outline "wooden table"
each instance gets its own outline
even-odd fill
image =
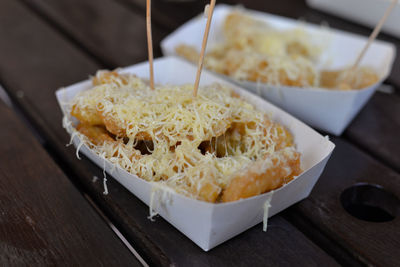
[[[68,265],[133,266],[145,263],[156,266],[316,266],[355,265],[400,266],[400,209],[397,200],[400,196],[400,58],[396,60],[392,73],[385,83],[394,87],[393,92],[377,92],[340,138],[332,138],[337,147],[322,176],[309,197],[270,219],[268,233],[264,234],[258,225],[208,252],[202,250],[160,217],[154,222],[147,219],[148,207],[111,178],[108,183],[109,194],[104,196],[102,183],[94,180],[94,176],[102,177],[102,170],[85,158],[78,160],[72,147],[66,148],[69,138],[61,124],[61,114],[54,95],[56,89],[85,79],[98,69],[122,67],[146,60],[145,0],[6,0],[0,2],[0,82],[10,99],[2,93],[5,104],[0,101],[0,265]],[[303,1],[238,1],[224,1],[231,4],[243,4],[247,7],[316,23],[327,22],[333,27],[365,35],[369,35],[369,29],[308,8]],[[161,56],[159,45],[160,40],[185,21],[202,11],[205,1],[176,2],[153,0],[153,33],[156,56]],[[361,204],[382,207],[389,214],[381,214],[378,209],[365,221],[350,215],[343,206],[350,204],[355,192],[363,192],[368,196]],[[383,34],[379,38],[394,43],[399,51],[400,40]],[[362,217],[362,206],[352,207]],[[375,221],[393,219],[385,222]]]

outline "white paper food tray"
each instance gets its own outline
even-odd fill
[[[377,83],[367,88],[360,90],[343,91],[314,88],[306,88],[282,86],[274,86],[246,81],[237,81],[227,76],[219,75],[265,98],[310,125],[317,128],[336,135],[340,135],[373,94],[376,89],[390,73],[396,50],[392,44],[380,41],[374,41],[363,58],[361,65],[372,67],[378,74],[380,78]],[[319,65],[325,69],[342,69],[349,66],[353,63],[366,42],[367,38],[342,31],[323,28],[319,26],[306,23],[261,12],[243,9],[242,11],[257,19],[261,20],[278,29],[292,29],[300,26],[312,35],[312,42],[324,47]],[[190,20],[164,39],[161,43],[163,54],[167,56],[176,55],[175,47],[181,44],[192,45],[200,51],[205,24],[205,17],[199,16]],[[226,16],[237,8],[226,5],[219,5],[215,7],[207,48],[211,47],[222,39],[222,25]]]
[[[372,28],[374,28],[380,20],[392,1],[393,0],[334,0],[336,1],[328,0],[307,0],[307,4],[310,6],[324,11],[353,21],[359,23],[366,25]],[[382,31],[391,34],[400,38],[400,2],[398,2],[382,28]]]
[[[79,150],[99,166],[104,169],[131,192],[148,205],[153,197],[154,208],[159,214],[204,250],[208,250],[253,226],[263,221],[263,205],[269,198],[271,201],[268,216],[272,216],[293,204],[308,196],[323,170],[334,148],[334,144],[303,123],[276,107],[262,99],[234,85],[229,85],[249,102],[254,104],[257,108],[271,114],[273,119],[288,127],[293,134],[298,151],[302,154],[301,165],[304,172],[289,183],[273,192],[234,202],[214,204],[189,198],[158,187],[155,183],[150,183],[133,175],[105,160],[96,154],[85,145]],[[155,82],[162,84],[177,84],[194,83],[196,68],[191,64],[177,58],[170,57],[155,60],[154,64],[155,72]],[[68,103],[79,92],[91,88],[91,81],[84,81],[56,91],[56,96],[64,115],[71,116],[66,113]],[[121,72],[134,73],[140,77],[148,79],[148,62],[121,69]],[[201,78],[201,86],[216,82],[230,84],[207,71],[203,71]],[[74,146],[78,147],[81,142],[76,135],[73,139]],[[67,130],[70,134],[74,131],[70,125]],[[260,228],[260,234],[264,234]]]

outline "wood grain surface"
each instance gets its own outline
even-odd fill
[[[147,60],[146,24],[145,17],[145,11],[133,11],[114,1],[106,0],[86,1],[74,0],[64,1],[42,0],[24,1],[30,7],[48,20],[51,24],[62,32],[99,60],[108,68],[113,68],[120,67]],[[167,31],[160,29],[157,25],[153,25],[152,29],[153,35],[153,43],[157,44],[154,48],[154,57],[162,56],[158,43],[167,35]]]
[[[53,161],[15,114],[0,101],[0,138],[1,142],[0,149],[0,262],[1,266],[43,266],[66,265],[141,266],[136,259],[94,210]]]
[[[395,195],[399,200],[400,192],[400,174],[384,166],[343,139],[336,138],[332,140],[336,145],[335,150],[324,172],[309,197],[293,207],[292,211],[296,211],[309,221],[311,226],[316,227],[336,242],[340,244],[353,254],[353,256],[367,264],[375,266],[400,266],[400,255],[394,251],[399,251],[400,244],[400,200],[394,212],[397,216],[394,220],[383,222],[373,222],[357,219],[344,210],[341,200],[341,195],[344,190],[356,184],[363,183],[382,186],[385,191]],[[383,199],[372,199],[370,205],[387,207],[382,203]]]
[[[152,19],[156,25],[169,31],[174,30],[188,20],[200,14],[204,9],[206,5],[211,1],[207,0],[171,1],[157,0],[152,0]],[[146,7],[145,2],[140,0],[113,0],[123,4],[132,10],[139,10],[144,13]]]
[[[75,42],[65,38],[58,30],[48,25],[26,8],[14,2],[0,2],[0,34],[10,36],[4,42],[0,42],[0,81],[8,91],[12,97],[43,136],[50,151],[68,175],[83,187],[111,220],[151,265],[174,265],[185,266],[189,261],[200,266],[219,265],[223,262],[229,265],[237,265],[246,264],[255,265],[269,262],[273,265],[302,263],[315,266],[321,264],[336,265],[336,262],[285,220],[278,215],[269,222],[273,225],[267,235],[263,235],[260,226],[244,233],[232,241],[222,245],[210,253],[204,252],[170,225],[160,218],[154,223],[147,219],[149,208],[111,178],[108,183],[109,195],[104,196],[102,182],[93,182],[93,176],[102,177],[102,171],[84,158],[82,161],[76,160],[74,148],[64,148],[69,139],[61,125],[61,116],[54,97],[54,91],[59,87],[80,80],[89,74],[93,74],[98,65],[82,50],[76,49]],[[14,63],[11,66],[5,63],[12,59]],[[38,36],[31,36],[31,32]],[[246,242],[238,240],[250,240]]]
[[[374,96],[351,124],[345,132],[345,136],[354,143],[358,145],[383,162],[400,172],[400,91],[398,92],[388,93],[376,92]]]
[[[150,263],[157,265],[186,265],[190,262],[195,265],[245,264],[250,265],[268,261],[270,265],[317,264],[334,264],[331,259],[280,216],[276,216],[270,221],[272,226],[266,236],[259,234],[258,226],[205,254],[170,225],[160,218],[154,223],[147,220],[147,207],[114,181],[109,179],[110,195],[104,197],[101,182],[92,183],[93,174],[101,178],[101,170],[85,159],[79,161],[75,159],[73,149],[63,147],[69,138],[61,126],[61,116],[53,94],[56,88],[81,80],[99,68],[122,66],[133,64],[146,58],[144,15],[143,3],[135,0],[101,0],[101,5],[89,0],[75,1],[69,6],[69,1],[23,0],[28,9],[14,3],[0,3],[0,36],[11,36],[0,42],[0,80],[45,139],[49,148],[68,174],[85,188],[96,202]],[[377,93],[347,130],[343,139],[334,138],[338,146],[322,177],[309,198],[290,209],[285,216],[344,265],[360,263],[378,265],[396,266],[400,258],[395,252],[399,247],[397,230],[399,219],[383,223],[374,223],[361,221],[351,216],[343,209],[339,200],[344,189],[360,181],[375,183],[383,186],[399,197],[398,174],[383,165],[387,164],[398,169],[398,135],[400,125],[396,113],[398,109],[398,94],[388,95]],[[331,26],[365,35],[369,35],[369,29],[308,8],[303,1],[291,1],[267,2],[248,0],[240,2],[247,7],[295,18],[301,17],[313,23],[328,22]],[[153,9],[155,46],[170,31],[197,13],[197,9],[203,6],[203,1],[181,3],[153,0]],[[400,85],[400,65],[397,59],[389,80],[397,90]],[[379,37],[394,43],[399,47],[399,40],[386,34]],[[131,43],[136,44],[135,51],[131,51]],[[372,157],[360,151],[356,146],[369,153]],[[279,247],[266,245],[278,242]],[[224,1],[232,4],[240,1]],[[24,79],[19,78],[24,72]]]

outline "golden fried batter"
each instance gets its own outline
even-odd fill
[[[95,86],[104,84],[115,83],[121,82],[123,85],[127,85],[128,84],[128,80],[126,76],[120,74],[115,71],[101,71],[97,73],[97,74],[92,80],[93,85]]]
[[[341,70],[335,71],[321,71],[321,87],[325,88],[334,89],[347,90],[358,89],[362,89],[370,86],[376,83],[379,79],[378,75],[370,69],[363,67],[365,68],[359,68],[353,71],[348,69]]]
[[[233,175],[231,182],[223,192],[222,195],[222,202],[228,202],[233,201],[258,195],[278,188],[292,180],[294,176],[301,174],[300,161],[300,154],[294,151],[288,151],[291,149],[284,149],[278,151],[271,155],[269,155],[264,159],[257,161],[247,168]],[[289,156],[284,154],[293,154]]]
[[[103,124],[102,119],[98,114],[97,109],[96,111],[95,107],[87,106],[81,107],[77,105],[72,105],[71,115],[75,117],[81,122],[87,125],[99,125]]]
[[[78,131],[88,137],[91,142],[95,145],[100,145],[104,143],[105,142],[113,142],[115,141],[112,137],[103,126],[94,126],[80,123],[76,128]]]

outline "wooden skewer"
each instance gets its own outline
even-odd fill
[[[216,0],[211,0],[210,3],[208,10],[208,12],[206,8],[207,16],[207,22],[203,38],[201,50],[199,58],[197,71],[196,78],[194,86],[194,90],[193,94],[195,98],[196,97],[200,80],[200,77],[203,65],[205,51],[207,43],[209,31],[212,19],[213,12]]]
[[[150,72],[150,86],[153,91],[154,89],[154,80],[153,61],[153,49],[152,40],[151,21],[151,0],[146,0],[146,24],[147,36],[148,56]]]
[[[376,38],[385,22],[395,6],[397,5],[398,0],[392,0],[392,2],[386,11],[381,19],[375,27],[373,31],[369,37],[367,44],[364,47],[358,56],[356,60],[351,69],[351,71],[354,71],[358,66],[361,60],[369,47],[374,40]]]

